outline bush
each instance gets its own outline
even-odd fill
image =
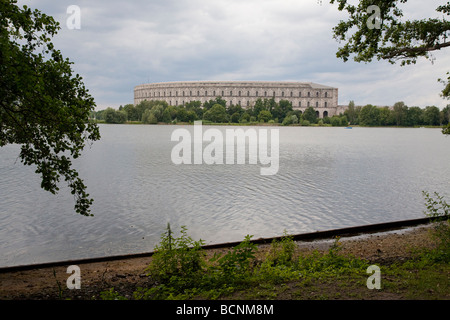
[[[309,126],[310,125],[310,121],[306,120],[303,120],[301,124],[303,126]]]
[[[293,262],[293,257],[296,246],[295,242],[293,240],[292,236],[287,235],[286,230],[283,237],[279,240],[274,239],[272,243],[268,254],[267,259],[272,262],[276,265],[289,265]]]
[[[168,223],[167,230],[162,236],[160,244],[155,247],[155,251],[150,264],[147,269],[150,276],[159,281],[166,281],[174,276],[191,277],[199,271],[201,271],[204,265],[203,261],[204,253],[201,247],[204,243],[203,240],[195,241],[187,235],[186,227],[182,226],[181,229],[181,236],[175,239]]]
[[[428,192],[422,191],[425,201],[426,209],[424,212],[425,215],[431,218],[435,225],[432,232],[432,236],[436,241],[436,248],[427,254],[434,260],[441,261],[450,262],[450,206],[438,192],[434,192],[436,199],[432,198]]]
[[[217,261],[219,265],[219,269],[223,272],[225,276],[230,277],[228,276],[244,273],[250,269],[251,261],[255,258],[255,254],[257,250],[257,246],[250,241],[252,236],[248,235],[243,239],[245,240],[235,247],[234,247],[223,256],[216,255],[209,261],[213,262]]]

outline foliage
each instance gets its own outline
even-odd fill
[[[380,110],[378,107],[368,104],[362,108],[359,114],[359,124],[363,126],[376,126],[380,124]]]
[[[341,20],[333,29],[333,36],[337,41],[345,43],[337,51],[336,56],[346,62],[353,53],[355,62],[370,62],[375,58],[379,60],[386,60],[393,64],[400,60],[402,66],[416,63],[419,56],[432,60],[431,52],[450,47],[447,34],[450,29],[450,22],[444,19],[431,18],[418,20],[408,20],[404,18],[400,3],[405,4],[408,0],[360,0],[357,5],[351,4],[346,0],[330,0],[331,3],[338,3],[338,11],[347,11],[349,17],[347,21]],[[450,12],[450,2],[437,7],[436,11],[448,16]],[[449,97],[450,76],[446,82],[438,79],[446,85],[441,95],[445,98]],[[376,16],[375,5],[379,12],[379,17]]]
[[[261,110],[258,115],[258,120],[261,122],[267,122],[272,119],[272,115],[270,111],[266,110]]]
[[[61,52],[54,47],[51,38],[57,34],[61,26],[53,18],[37,10],[32,11],[28,6],[18,7],[15,0],[0,2],[0,95],[1,99],[0,110],[0,147],[9,144],[21,144],[20,159],[26,165],[35,165],[37,174],[42,175],[41,187],[55,194],[59,189],[58,184],[62,175],[75,198],[75,211],[83,215],[90,215],[90,207],[92,203],[83,181],[72,167],[72,159],[78,158],[86,143],[90,144],[100,138],[98,127],[88,119],[96,104],[78,74],[74,75],[71,66],[72,62],[62,56]]]
[[[425,201],[426,210],[423,213],[434,220],[433,236],[437,242],[436,249],[429,252],[429,255],[433,257],[434,260],[442,260],[446,262],[450,262],[450,206],[438,192],[434,192],[435,199],[428,192],[422,191]]]
[[[207,120],[213,122],[220,123],[227,122],[227,117],[226,108],[223,106],[219,104],[215,104],[215,105],[205,112],[202,119]]]
[[[122,110],[116,110],[112,108],[107,108],[103,114],[103,117],[106,123],[118,124],[125,123],[127,120],[127,115],[126,111]]]
[[[250,241],[252,236],[247,235],[243,242],[233,248],[222,256],[216,255],[210,260],[213,262],[217,261],[220,269],[228,278],[230,275],[234,275],[247,272],[250,268],[252,260],[255,258],[255,253],[257,250],[257,246]]]
[[[397,60],[402,60],[402,65],[415,63],[418,57],[430,58],[430,52],[450,46],[445,34],[450,30],[450,22],[443,19],[404,20],[402,10],[398,4],[407,2],[404,0],[375,0],[360,0],[357,6],[349,4],[347,0],[331,0],[331,3],[338,2],[340,11],[346,10],[349,14],[349,20],[343,21],[333,28],[334,38],[341,41],[347,41],[345,45],[338,50],[337,56],[346,62],[351,54],[355,54],[354,60],[360,62],[370,62],[374,58],[387,60],[393,64]],[[373,12],[368,6],[376,5],[380,10],[380,19],[374,20]],[[450,4],[439,6],[436,10],[448,15],[450,10]],[[348,33],[353,29],[357,29],[350,37]],[[379,26],[374,25],[379,22]]]
[[[268,253],[267,259],[276,265],[282,264],[283,265],[289,265],[293,263],[294,254],[296,246],[292,236],[289,236],[284,230],[284,235],[278,240],[274,239],[272,242],[271,247]]]
[[[317,118],[316,112],[313,107],[309,107],[304,111],[303,115],[303,119],[309,121],[311,123],[315,123]]]
[[[162,235],[161,242],[156,248],[150,264],[147,270],[150,276],[159,281],[166,281],[174,276],[189,277],[194,275],[203,268],[202,258],[204,254],[201,247],[204,243],[203,240],[195,241],[187,235],[186,227],[182,226],[181,229],[181,236],[177,238],[174,237],[169,223],[166,232]]]
[[[202,299],[239,298],[243,295],[254,298],[275,298],[287,288],[299,288],[295,295],[310,299],[315,299],[314,291],[331,289],[333,294],[354,290],[362,292],[355,287],[356,285],[366,293],[371,291],[366,289],[367,269],[372,262],[341,253],[342,244],[338,236],[328,250],[324,252],[314,251],[309,254],[300,254],[293,238],[286,233],[279,239],[273,240],[264,258],[259,252],[258,248],[251,240],[251,236],[247,235],[243,242],[224,253],[215,255],[209,260],[196,242],[186,235],[186,228],[182,227],[182,236],[178,238],[173,237],[169,224],[166,232],[162,237],[161,243],[157,246],[156,263],[152,261],[148,268],[152,270],[148,287],[140,287],[135,290],[131,298],[136,300],[159,299],[176,300],[187,299]],[[395,294],[400,290],[410,297],[434,297],[433,292],[437,291],[437,297],[446,297],[448,293],[448,285],[446,280],[449,264],[439,255],[426,252],[418,252],[416,258],[381,266],[383,278],[382,283],[382,291]],[[126,298],[112,288],[99,295],[102,300],[121,300]],[[435,202],[432,212],[441,212],[437,204],[444,203],[441,198]],[[180,251],[190,258],[178,259]],[[356,297],[351,294],[347,297]]]
[[[300,256],[298,263],[298,268],[303,274],[307,274],[311,277],[314,277],[318,275],[327,275],[348,274],[356,271],[361,273],[365,272],[369,265],[367,261],[349,256],[345,256],[339,253],[342,249],[339,237],[336,237],[334,242],[327,253],[319,253],[318,251],[314,251],[312,255]]]

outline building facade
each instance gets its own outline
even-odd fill
[[[291,102],[294,109],[304,112],[309,107],[313,107],[320,118],[328,116],[338,115],[341,110],[338,106],[338,89],[320,84],[308,82],[286,82],[282,81],[278,82],[266,81],[191,81],[187,82],[171,82],[144,84],[134,87],[134,105],[138,104],[143,101],[162,100],[173,106],[183,105],[191,101],[199,101],[203,103],[219,97],[227,101],[227,104],[241,105],[244,108],[253,106],[258,99],[267,99],[274,98],[276,102],[283,100],[287,100]]]

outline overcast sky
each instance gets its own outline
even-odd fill
[[[439,95],[444,86],[436,80],[450,70],[450,49],[433,53],[434,63],[422,58],[416,65],[403,67],[382,61],[367,64],[350,61],[345,63],[335,55],[339,45],[332,37],[332,29],[345,15],[327,1],[309,0],[139,0],[135,1],[99,0],[92,1],[60,0],[19,0],[20,5],[26,4],[54,17],[63,27],[53,41],[57,48],[74,63],[73,69],[82,76],[85,84],[95,99],[98,110],[133,103],[133,89],[136,85],[155,82],[209,80],[288,80],[314,82],[339,88],[339,104],[347,104],[352,99],[357,104],[393,105],[396,101],[403,101],[409,106],[421,106],[435,105],[442,109],[449,102],[442,99]],[[443,0],[410,0],[403,6],[405,19],[443,16],[434,10]],[[66,12],[69,5],[77,5],[81,10],[81,29],[70,30],[65,22],[72,16]]]

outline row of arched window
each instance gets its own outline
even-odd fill
[[[293,105],[293,107],[300,107],[298,108],[307,107],[313,107],[317,108],[321,107],[326,108],[328,107],[328,102],[325,101],[322,106],[317,100],[313,105],[310,101],[305,102],[307,103],[306,104],[302,104],[302,101],[300,101],[299,100],[298,105]],[[175,106],[177,106],[179,105],[179,101],[177,100],[175,100]],[[246,101],[246,106],[249,107],[250,105],[250,101]],[[242,106],[242,101],[238,101],[237,105]],[[180,101],[181,103],[181,105],[183,105],[187,102],[183,100],[184,101]],[[173,106],[173,101],[171,100],[169,101],[168,101],[171,106],[172,104]],[[231,105],[234,103],[231,101],[228,103]]]
[[[153,93],[146,92],[142,92],[142,97],[166,97],[166,91],[153,91]],[[260,92],[255,90],[255,97],[276,97],[276,91],[269,92],[267,91],[263,91],[263,95],[260,96]],[[190,90],[190,91],[180,91],[182,97],[189,96],[201,96],[201,91],[195,91]],[[233,91],[227,92],[224,90],[217,92],[214,89],[212,92],[212,97],[217,97],[216,93],[220,93],[221,97],[233,96]],[[248,91],[246,92],[238,91],[236,96],[240,97],[245,95],[250,98],[252,92]],[[311,91],[307,91],[305,97],[312,97]],[[320,97],[320,91],[315,91],[315,97]],[[281,97],[288,97],[285,94],[285,90],[281,92]],[[289,96],[294,97],[295,95],[293,91],[290,91]],[[327,91],[324,92],[324,97],[328,98],[329,96]],[[302,91],[299,91],[297,97],[302,97]],[[176,91],[174,97],[178,97],[180,92]],[[168,96],[172,98],[172,91],[169,91]],[[208,96],[208,91],[204,91],[204,96]]]

